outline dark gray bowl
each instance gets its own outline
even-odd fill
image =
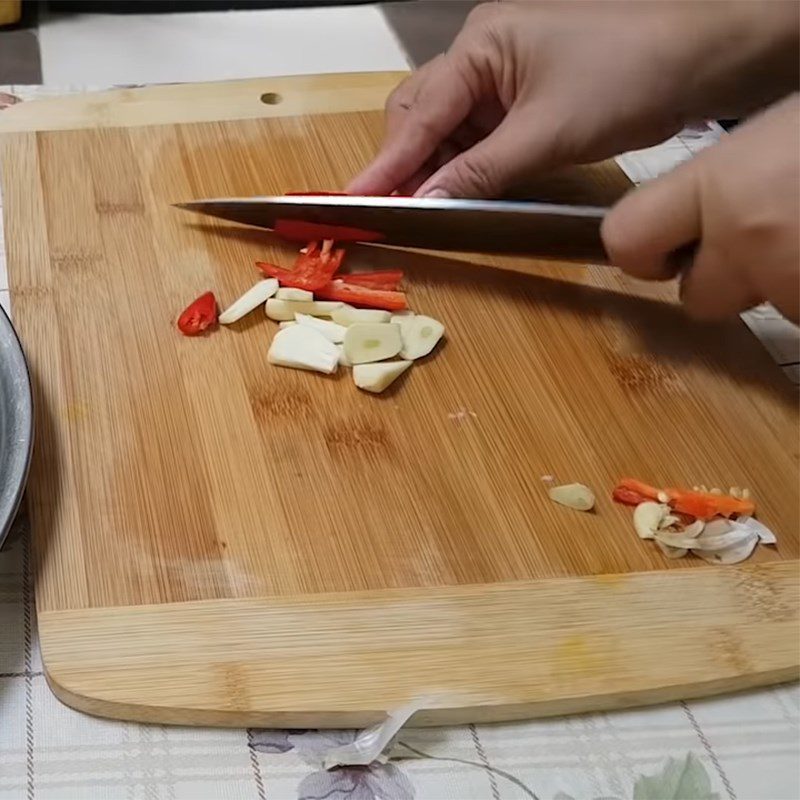
[[[33,407],[29,373],[19,340],[4,310],[0,306],[0,548],[3,543],[21,502],[30,464],[33,441]]]

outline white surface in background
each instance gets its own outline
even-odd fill
[[[634,184],[639,184],[665,174],[690,159],[704,149],[714,145],[726,132],[716,121],[707,121],[688,126],[679,133],[662,143],[652,147],[625,153],[616,157],[617,163]]]
[[[207,81],[266,76],[361,71],[407,70],[409,64],[379,10],[372,5],[314,8],[163,14],[121,15],[85,14],[43,20],[39,30],[44,84],[96,85]]]

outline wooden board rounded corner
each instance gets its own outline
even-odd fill
[[[76,709],[97,716],[164,724],[304,728],[364,727],[380,720],[387,711],[421,697],[427,702],[411,723],[416,726],[493,722],[648,705],[778,683],[800,678],[800,628],[798,624],[798,560],[729,568],[703,568],[701,576],[688,570],[435,589],[424,595],[408,590],[280,598],[206,601],[179,604],[42,612],[38,618],[47,680],[59,700]]]

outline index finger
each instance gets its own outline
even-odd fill
[[[459,68],[460,56],[447,53],[432,63],[430,71],[401,115],[391,110],[387,116],[387,124],[390,128],[379,153],[370,165],[348,185],[347,192],[353,194],[388,194],[410,179],[423,165],[437,148],[468,115],[476,100],[476,94],[464,76],[465,72]]]

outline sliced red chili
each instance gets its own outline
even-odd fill
[[[314,293],[320,299],[345,302],[353,305],[386,310],[403,310],[407,308],[406,296],[403,292],[379,290],[347,283],[337,278]]]
[[[379,271],[343,274],[338,278],[346,283],[379,290],[394,291],[398,291],[404,276],[402,270],[383,270]]]
[[[647,500],[656,501],[664,495],[671,509],[694,518],[707,520],[717,516],[727,517],[754,514],[755,504],[751,501],[720,494],[679,488],[658,489],[635,479],[626,478],[621,480],[613,492],[613,498],[619,502],[636,505]]]
[[[276,278],[282,285],[287,278],[291,278],[292,272],[291,270],[268,263],[268,262],[256,262],[256,266],[265,277],[269,277]]]
[[[267,276],[277,278],[282,286],[304,289],[310,291],[315,291],[328,284],[340,267],[345,254],[343,249],[332,249],[332,242],[326,240],[323,244],[323,249],[319,249],[317,242],[310,242],[303,252],[299,254],[293,267],[289,270],[264,262],[257,262],[256,266]]]
[[[641,493],[624,486],[617,486],[613,491],[612,496],[615,501],[620,503],[634,506],[650,500],[650,497]]]
[[[182,312],[177,322],[177,326],[182,333],[187,336],[198,336],[217,322],[218,315],[216,298],[212,292],[207,292],[196,299]]]
[[[307,252],[299,254],[292,270],[293,275],[291,284],[286,284],[299,288],[315,291],[321,288],[331,281],[333,276],[341,266],[345,251],[341,249],[326,251],[323,247],[322,251],[318,250],[315,245],[308,245]]]
[[[343,242],[379,242],[385,238],[381,233],[351,227],[337,226],[294,220],[278,220],[275,224],[274,230],[277,235],[289,241],[305,242],[314,239],[331,239]]]
[[[381,233],[353,227],[343,226],[337,226],[297,220],[277,220],[274,229],[276,234],[290,241],[303,241],[331,239],[342,242],[377,242],[386,238]],[[331,196],[348,196],[343,192],[311,191],[307,192],[286,192],[284,196],[305,196],[309,197],[318,196],[322,197]]]

